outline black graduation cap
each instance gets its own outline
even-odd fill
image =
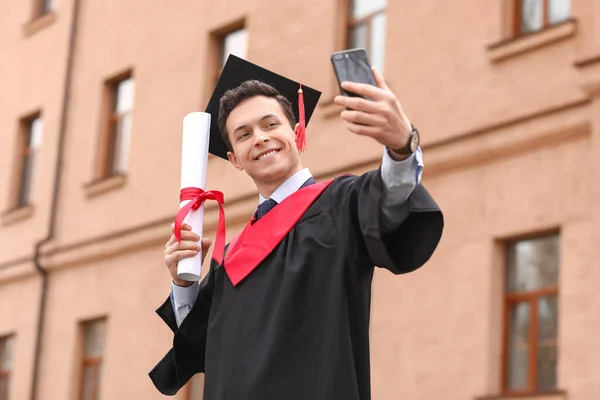
[[[306,86],[300,83],[280,75],[233,55],[230,55],[227,60],[205,111],[211,114],[211,124],[209,152],[226,160],[228,149],[219,132],[218,119],[220,100],[227,90],[234,89],[247,80],[258,80],[272,86],[291,102],[296,120],[300,125],[300,131],[296,141],[300,151],[304,149],[305,134],[304,130],[311,117],[320,97],[321,92]]]

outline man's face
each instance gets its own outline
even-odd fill
[[[295,130],[291,126],[280,105],[276,99],[263,96],[256,96],[246,100],[238,105],[229,115],[226,122],[227,133],[234,151],[228,153],[229,160],[237,169],[246,171],[253,180],[266,184],[282,182],[298,170],[300,165],[300,159],[295,140]]]

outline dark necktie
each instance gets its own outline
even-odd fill
[[[255,217],[256,217],[255,221],[257,221],[264,216],[275,207],[278,203],[273,199],[269,198],[259,205],[256,211]],[[317,182],[311,177],[300,187],[303,188]]]
[[[278,204],[275,200],[274,200],[270,198],[260,204],[257,209],[256,214],[256,219],[257,221],[265,215],[271,210]]]

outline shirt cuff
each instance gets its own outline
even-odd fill
[[[194,282],[191,286],[187,287],[177,286],[172,280],[171,284],[171,288],[174,302],[180,305],[184,305],[193,306],[197,298],[199,291],[199,286],[198,282]]]
[[[384,151],[381,170],[383,183],[384,182],[387,187],[393,187],[406,183],[407,178],[407,174],[414,176],[414,183],[418,185],[421,181],[422,172],[424,167],[422,152],[420,147],[405,160],[397,161],[392,158],[389,154],[389,149],[386,147]]]

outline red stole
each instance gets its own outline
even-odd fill
[[[314,202],[333,181],[328,181],[307,186],[290,195],[259,220],[254,223],[250,221],[241,233],[231,241],[223,265],[228,276],[234,286],[235,286],[253,271],[275,248],[291,230]]]

